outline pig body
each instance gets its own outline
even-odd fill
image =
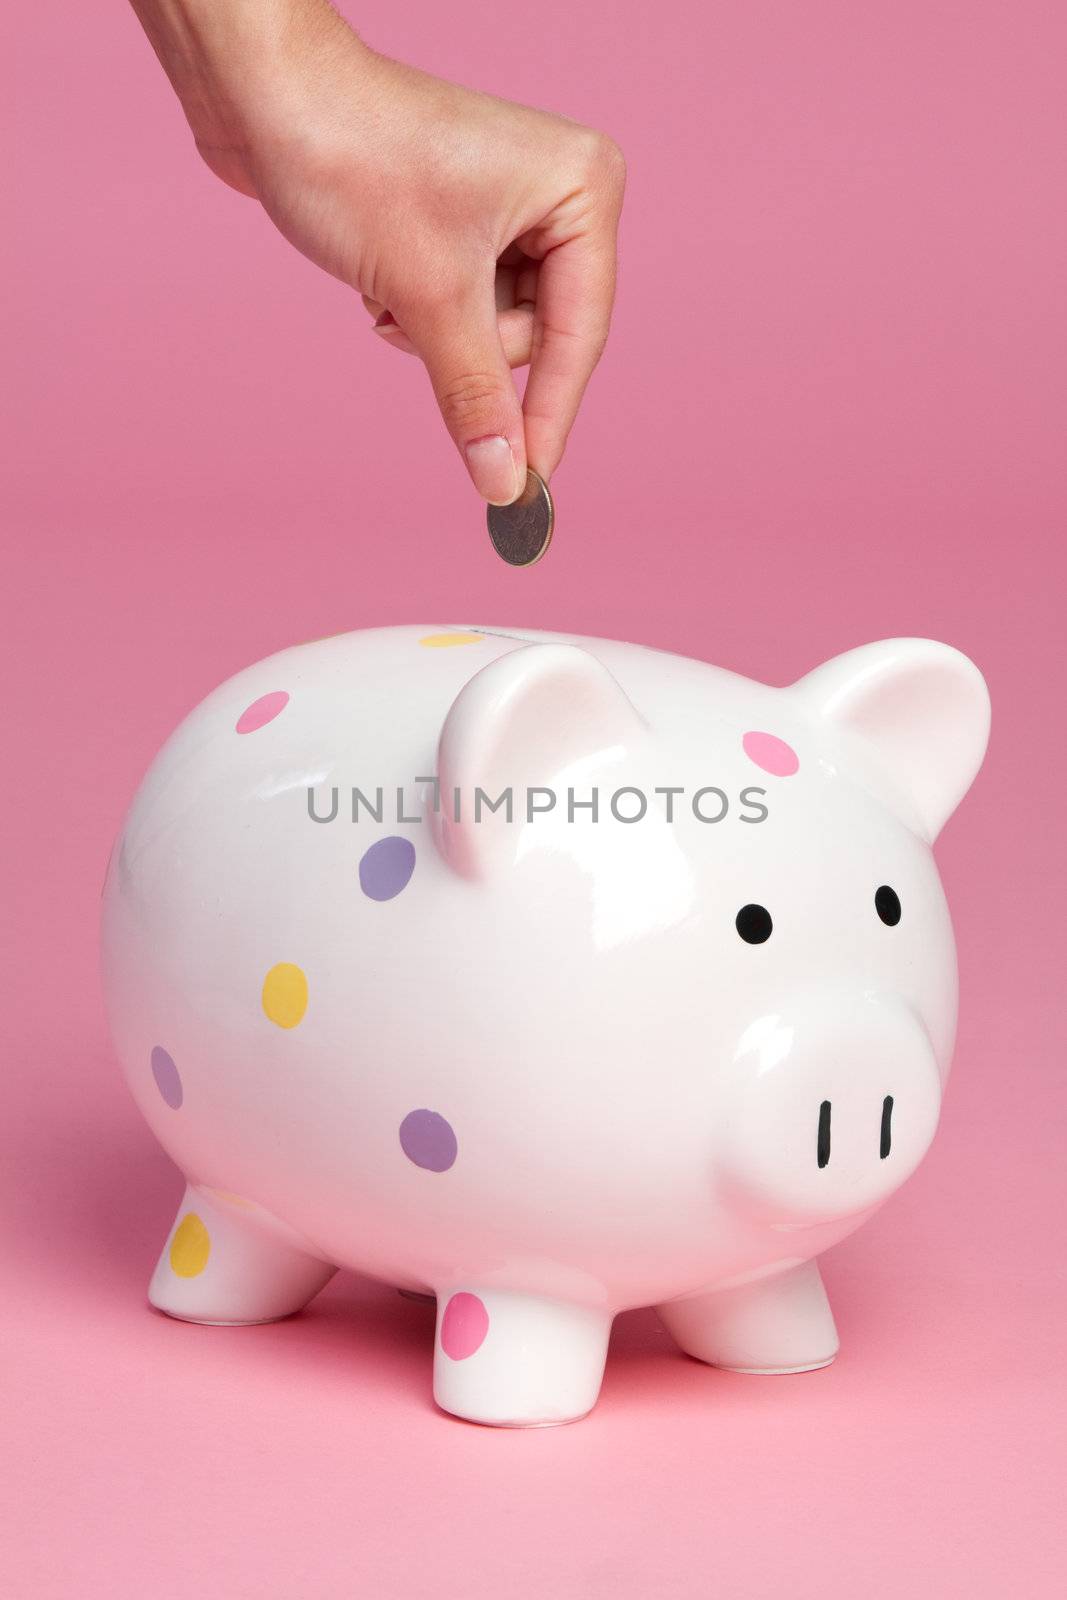
[[[104,889],[104,985],[117,1051],[139,1108],[189,1184],[149,1290],[153,1304],[178,1318],[258,1323],[299,1309],[340,1265],[437,1297],[435,1396],[446,1411],[507,1425],[572,1420],[596,1401],[612,1315],[622,1308],[654,1304],[682,1347],[712,1363],[752,1371],[794,1371],[829,1362],[838,1344],[814,1259],[866,1218],[913,1171],[934,1134],[956,1026],[953,930],[929,846],[981,764],[989,724],[986,688],[966,657],[926,640],[895,640],[849,652],[784,690],[636,645],[510,630],[401,627],[345,635],[284,651],[230,679],[185,720],[150,769],[117,842]]]

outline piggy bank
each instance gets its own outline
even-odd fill
[[[829,1364],[838,1345],[816,1258],[862,1223],[916,1169],[934,1134],[955,1036],[957,981],[952,927],[930,845],[974,778],[987,744],[989,699],[979,670],[954,648],[922,639],[893,639],[843,653],[785,689],[765,686],[703,663],[629,644],[519,630],[419,626],[360,631],[283,650],[217,688],[178,728],[145,777],[114,847],[104,889],[102,970],[117,1053],[140,1110],[188,1184],[149,1288],[150,1303],[176,1319],[231,1326],[294,1314],[343,1266],[436,1300],[434,1396],[442,1410],[487,1424],[530,1425],[577,1420],[596,1403],[614,1313],[652,1305],[681,1349],[710,1365],[752,1373],[794,1373]]]

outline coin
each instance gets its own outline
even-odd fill
[[[506,506],[488,505],[487,522],[489,534],[496,552],[508,564],[521,567],[532,565],[544,555],[552,538],[554,523],[554,506],[548,486],[536,472],[529,468],[525,489],[517,500]]]

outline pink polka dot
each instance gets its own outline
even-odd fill
[[[461,1291],[450,1298],[442,1319],[440,1335],[441,1345],[446,1355],[457,1361],[468,1358],[478,1350],[484,1341],[489,1329],[489,1317],[485,1305],[477,1296]]]
[[[799,767],[799,758],[789,744],[773,734],[760,731],[749,731],[743,735],[743,749],[753,762],[763,770],[774,776],[789,776],[795,774]]]
[[[287,691],[277,690],[265,694],[248,706],[239,718],[235,726],[238,734],[246,734],[259,729],[277,717],[289,702],[289,695]]]

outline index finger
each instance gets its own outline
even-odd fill
[[[539,264],[531,364],[523,404],[528,461],[547,481],[563,456],[567,438],[589,379],[603,351],[609,328],[616,281],[615,221],[600,233],[577,236],[551,248]]]

